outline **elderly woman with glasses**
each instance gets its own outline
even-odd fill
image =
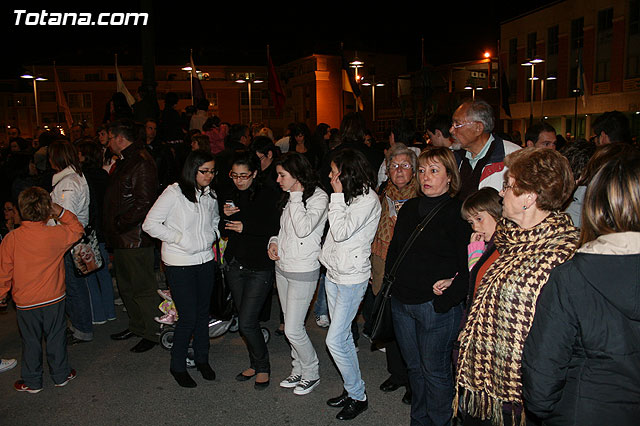
[[[471,233],[470,225],[459,215],[462,203],[456,196],[460,187],[460,178],[454,156],[450,149],[443,147],[425,149],[419,157],[417,174],[422,196],[408,200],[400,210],[386,259],[386,272],[392,268],[413,232],[420,227],[424,227],[399,263],[392,289],[392,312],[396,340],[407,366],[412,395],[411,402],[411,425],[450,425],[452,414],[451,406],[454,394],[451,359],[452,350],[462,315],[462,305],[468,285],[467,246]],[[433,285],[439,281],[455,277],[450,287],[441,295],[434,294]],[[425,224],[427,217],[433,218]]]
[[[247,381],[255,376],[255,390],[263,390],[269,385],[270,369],[269,353],[259,323],[260,313],[273,284],[274,261],[269,258],[266,250],[270,237],[278,234],[280,211],[278,207],[279,194],[268,186],[262,184],[262,180],[258,178],[259,168],[257,156],[249,151],[240,151],[235,154],[229,175],[233,182],[233,191],[225,198],[223,211],[225,222],[223,235],[228,237],[228,242],[225,252],[226,276],[238,314],[239,331],[244,338],[249,354],[250,366],[236,376],[237,381]]]
[[[486,425],[525,424],[522,395],[521,361],[524,343],[534,318],[538,296],[553,269],[570,258],[577,247],[578,233],[569,216],[559,211],[571,194],[575,182],[568,162],[558,151],[541,148],[527,148],[513,153],[504,158],[507,170],[501,195],[503,199],[503,218],[499,220],[494,237],[496,251],[476,264],[474,268],[476,279],[471,283],[467,320],[459,336],[460,348],[456,381],[459,398],[455,399],[454,407],[459,406],[464,418],[464,425]]]
[[[371,289],[374,296],[380,291],[385,271],[385,261],[400,209],[406,201],[419,196],[419,188],[416,176],[416,171],[418,167],[417,157],[414,151],[401,143],[397,143],[387,151],[386,161],[388,178],[379,190],[382,209],[381,217],[372,246],[372,272]],[[406,366],[396,343],[392,341],[386,343],[387,369],[391,376],[379,388],[384,392],[391,392],[403,386],[408,387],[402,402],[410,404],[411,398]]]

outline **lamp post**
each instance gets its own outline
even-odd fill
[[[376,120],[375,115],[375,91],[376,87],[383,87],[384,85],[385,84],[380,82],[376,83],[375,80],[375,75],[372,79],[372,82],[363,82],[362,85],[365,86],[369,87],[370,86],[372,90],[372,120],[374,121]]]
[[[541,117],[544,118],[544,108],[543,110],[544,104],[544,91],[545,81],[547,81],[556,80],[556,76],[552,75],[541,79],[541,106]]]
[[[36,130],[40,128],[40,121],[38,104],[37,85],[37,81],[45,81],[48,79],[41,76],[36,75],[35,71],[35,67],[33,67],[33,73],[25,73],[19,77],[26,79],[31,79],[33,82],[34,100],[36,119],[36,124],[37,128]]]
[[[531,83],[530,90],[530,116],[529,125],[531,126],[533,123],[533,114],[534,92],[535,69],[535,65],[544,62],[544,60],[539,58],[535,58],[527,61],[520,65],[527,67],[531,67],[531,74],[530,79]]]
[[[358,69],[364,67],[364,62],[358,59],[357,52],[356,50],[354,60],[349,63],[350,67],[355,69],[355,80],[357,84],[360,80],[360,76],[358,74]]]
[[[248,83],[248,93],[249,115],[249,123],[252,123],[252,84],[259,84],[264,81],[256,77],[253,73],[246,73],[242,74],[239,74],[235,82],[241,84]]]

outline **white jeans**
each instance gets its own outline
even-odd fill
[[[319,378],[319,363],[317,354],[309,338],[305,328],[305,318],[316,289],[317,281],[307,282],[288,279],[276,271],[276,283],[281,306],[285,320],[285,333],[291,345],[292,369],[291,375],[301,375],[304,380],[314,380]]]

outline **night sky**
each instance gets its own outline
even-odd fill
[[[408,70],[420,68],[421,38],[425,38],[426,62],[435,65],[479,58],[485,49],[495,50],[499,36],[499,23],[553,1],[547,1],[448,2],[449,6],[442,3],[421,2],[420,10],[386,10],[401,2],[390,3],[382,10],[371,10],[374,2],[357,2],[364,7],[344,9],[327,2],[300,1],[291,6],[262,2],[259,10],[247,3],[202,1],[154,2],[151,12],[151,27],[155,36],[157,64],[182,64],[188,61],[190,48],[194,48],[194,62],[205,65],[260,65],[265,63],[266,45],[270,45],[271,55],[276,65],[314,53],[338,55],[341,41],[345,49],[407,55]],[[92,2],[27,2],[23,0],[6,2],[1,6],[4,66],[0,70],[0,78],[6,79],[19,75],[21,66],[50,65],[54,59],[61,65],[111,65],[116,52],[121,65],[140,65],[140,27],[87,27],[15,26],[15,8],[39,13],[43,8],[48,12],[142,12],[139,1],[120,2],[116,1],[102,2],[103,6],[97,6]],[[198,7],[197,3],[208,5]]]

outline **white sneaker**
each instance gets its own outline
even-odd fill
[[[316,322],[318,326],[322,328],[326,328],[330,326],[330,321],[328,315],[319,315],[321,316],[316,316]]]
[[[1,359],[0,362],[0,373],[6,371],[7,371],[13,368],[17,365],[17,360],[15,359]]]
[[[294,388],[300,383],[302,378],[301,375],[294,375],[292,374],[280,382],[280,386],[284,388]]]
[[[309,393],[319,384],[320,380],[319,378],[314,380],[309,380],[305,379],[300,381],[296,386],[293,392],[294,394],[299,395],[305,395]]]

